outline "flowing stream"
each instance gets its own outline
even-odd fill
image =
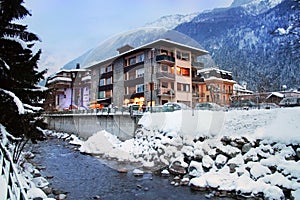
[[[82,199],[96,199],[96,197],[103,199],[156,199],[154,200],[161,199],[208,199],[205,197],[208,193],[193,191],[187,186],[178,186],[176,187],[170,184],[172,177],[165,178],[151,173],[147,173],[139,177],[134,176],[132,173],[133,166],[126,166],[129,171],[128,173],[119,173],[116,169],[117,162],[105,160],[91,156],[82,154],[78,151],[74,150],[74,146],[71,145],[64,141],[56,139],[49,139],[30,146],[32,152],[37,156],[32,160],[36,165],[45,167],[41,172],[42,176],[47,177],[54,177],[48,180],[50,183],[52,188],[67,192],[67,199],[77,200]],[[115,166],[112,168],[108,166]]]

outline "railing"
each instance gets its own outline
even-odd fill
[[[156,58],[157,63],[158,62],[162,62],[163,61],[168,62],[175,63],[175,58],[174,57],[162,54],[163,55],[157,55]]]
[[[27,195],[20,181],[18,173],[12,160],[12,157],[9,151],[5,148],[1,142],[0,143],[0,165],[1,169],[0,178],[0,183],[1,187],[4,186],[4,188],[1,188],[0,195],[0,199],[21,200],[28,200]]]
[[[159,79],[168,79],[175,80],[175,75],[167,72],[157,72],[156,74],[156,78]]]
[[[175,96],[175,94],[174,90],[173,90],[170,88],[159,88],[158,93],[159,96],[163,96],[161,95],[166,96]]]

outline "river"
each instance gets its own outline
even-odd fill
[[[50,183],[52,188],[61,190],[67,192],[67,199],[73,200],[86,199],[94,199],[99,196],[102,199],[141,199],[145,200],[150,199],[195,199],[199,200],[208,198],[205,197],[208,193],[193,191],[187,186],[178,186],[176,187],[170,184],[172,177],[165,178],[155,174],[147,173],[140,177],[135,177],[130,169],[128,173],[119,173],[116,169],[116,162],[102,159],[92,156],[82,154],[78,151],[74,150],[74,146],[64,141],[57,139],[47,139],[49,140],[39,142],[38,144],[30,145],[31,151],[36,155],[32,161],[37,165],[46,167],[41,172],[42,176],[47,177],[54,177],[48,180]],[[129,164],[126,168],[130,168]]]

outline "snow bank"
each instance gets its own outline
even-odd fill
[[[290,191],[290,196],[299,196],[300,183],[300,163],[299,159],[300,153],[300,139],[299,135],[300,129],[299,121],[300,117],[300,108],[280,109],[269,110],[251,110],[247,111],[237,110],[226,112],[198,111],[178,111],[167,113],[146,113],[139,122],[142,128],[138,129],[133,139],[122,142],[106,131],[97,132],[86,141],[79,142],[75,138],[74,143],[81,144],[80,151],[92,154],[99,154],[105,157],[115,158],[121,161],[139,162],[145,167],[149,167],[154,170],[163,168],[162,175],[175,174],[185,178],[185,182],[190,178],[189,185],[193,188],[206,190],[208,188],[228,192],[247,197],[259,196],[269,199],[281,199],[285,197],[283,191]]]
[[[287,143],[300,143],[300,126],[299,122],[300,116],[300,108],[281,108],[283,109],[259,110],[255,109],[247,111],[241,110],[233,110],[228,112],[216,111],[198,111],[186,110],[164,113],[146,113],[139,122],[139,124],[147,129],[154,130],[159,130],[165,132],[170,132],[172,131],[184,136],[188,135],[192,137],[207,136],[246,136],[253,139],[269,139],[273,141],[279,141]],[[287,133],[289,134],[287,138]]]

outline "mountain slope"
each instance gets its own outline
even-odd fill
[[[208,13],[201,13],[190,22],[184,23],[174,29],[191,37],[200,43],[204,48],[210,52],[214,60],[218,66],[224,69],[232,71],[237,81],[246,81],[251,89],[261,91],[280,89],[281,85],[288,85],[288,87],[300,87],[300,81],[299,59],[300,51],[299,44],[296,43],[300,36],[298,27],[300,14],[299,9],[299,1],[290,0],[278,1],[278,4],[267,4],[272,0],[254,0],[250,1],[244,1],[239,7],[237,3],[230,7],[225,9],[216,9]],[[262,4],[258,2],[265,2],[264,12],[260,9],[261,12],[253,13],[249,13],[249,4],[253,10],[257,10],[253,6]]]

